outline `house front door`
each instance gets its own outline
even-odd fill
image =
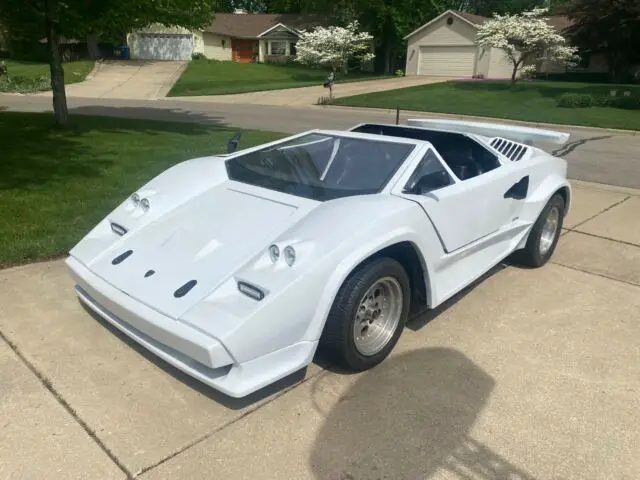
[[[232,39],[232,43],[233,61],[241,63],[248,63],[252,62],[255,54],[254,51],[254,45],[256,42],[252,40]]]

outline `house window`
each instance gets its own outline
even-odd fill
[[[269,41],[269,55],[285,55],[286,53],[286,42],[282,41]]]

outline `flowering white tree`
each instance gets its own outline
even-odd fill
[[[495,15],[479,27],[475,43],[484,48],[489,48],[493,47],[502,49],[513,67],[511,81],[515,84],[519,70],[522,74],[533,73],[536,69],[535,63],[542,61],[572,66],[578,61],[577,48],[568,45],[566,39],[555,30],[545,19],[543,15],[547,12],[547,8],[538,8],[519,14]]]
[[[348,65],[351,60],[357,60],[362,62],[371,61],[375,57],[370,51],[370,42],[374,37],[366,32],[358,32],[358,21],[353,21],[345,27],[332,26],[328,27],[317,27],[311,31],[302,31],[296,44],[296,61],[302,64],[331,67],[332,71],[341,70],[344,74],[348,74]]]

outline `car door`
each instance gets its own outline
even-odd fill
[[[419,203],[426,213],[436,229],[446,252],[453,252],[502,229],[508,229],[517,219],[520,208],[528,189],[528,176],[515,162],[502,163],[497,168],[468,179],[462,180],[457,178],[435,150],[429,146],[414,170],[397,184],[393,193]],[[411,190],[417,181],[426,175],[433,179],[439,176],[439,180],[429,182],[419,193]]]

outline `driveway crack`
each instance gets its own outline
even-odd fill
[[[629,200],[630,196],[628,196],[623,199],[613,204],[599,212],[584,220],[571,227],[565,227],[566,232],[565,230],[564,234],[575,231],[579,233],[583,233],[576,230],[579,227],[607,212]],[[625,242],[620,242],[623,243]]]
[[[125,466],[103,441],[99,438],[95,432],[77,413],[73,408],[54,387],[49,379],[42,374],[22,353],[16,344],[15,344],[0,330],[0,337],[18,357],[22,362],[36,377],[39,381],[53,396],[56,400],[67,412],[83,429],[98,446],[116,465],[126,476],[127,479],[133,479],[134,477]]]
[[[213,430],[188,443],[165,457],[154,463],[143,468],[134,475],[136,477],[150,471],[172,459],[199,444],[207,440],[217,433],[238,422],[255,412],[265,407],[284,395],[317,377],[326,373],[326,369],[322,368],[320,370],[310,375],[299,382],[275,394],[272,398],[245,412],[241,415],[217,427]]]
[[[577,267],[565,264],[555,261],[551,261],[550,263],[561,267],[576,271],[590,275],[613,281],[617,282],[637,288],[640,288],[640,284],[630,281],[614,277],[582,268]]]

